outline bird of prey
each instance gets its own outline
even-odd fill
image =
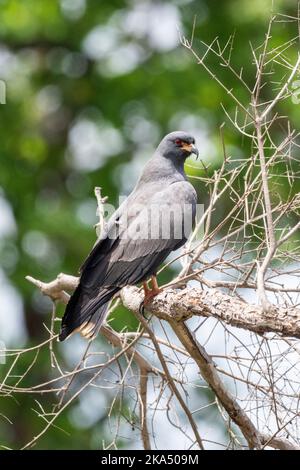
[[[59,339],[63,342],[72,332],[79,331],[87,338],[92,338],[97,334],[106,316],[109,302],[117,292],[125,286],[143,283],[145,295],[144,306],[159,292],[156,277],[156,273],[160,265],[172,251],[177,249],[185,243],[190,232],[195,215],[197,198],[194,188],[187,180],[184,170],[184,162],[191,153],[198,154],[194,138],[186,132],[176,131],[165,136],[146,165],[133,191],[109,219],[105,231],[95,245],[81,268],[79,284],[68,302],[62,321]],[[152,277],[152,289],[148,289],[147,280]],[[185,219],[193,221],[185,227]]]

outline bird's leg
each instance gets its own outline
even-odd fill
[[[149,293],[150,291],[151,293],[151,291],[148,286],[148,284],[145,280],[145,282],[143,282],[143,286],[145,298]]]
[[[159,288],[156,275],[152,275],[151,277],[152,287],[152,291],[151,289],[152,294],[152,298],[153,297],[157,295],[161,292],[161,289]]]
[[[152,299],[162,291],[160,290],[158,285],[156,276],[154,275],[151,276],[151,281],[152,287],[153,288],[149,289],[147,283],[143,283],[145,296],[143,302],[144,306],[151,302]]]
[[[148,298],[149,294],[150,292],[151,294],[151,290],[149,289],[147,281],[144,281],[143,283],[144,295],[144,299]],[[139,309],[140,315],[141,313],[146,320],[147,320],[147,317],[145,315],[144,300],[140,303]]]
[[[148,303],[150,303],[153,298],[161,292],[161,290],[158,285],[156,275],[152,275],[151,278],[152,289],[149,289],[147,282],[143,282],[144,294],[144,299],[141,304],[139,310],[141,314],[145,317],[144,313],[145,307]]]

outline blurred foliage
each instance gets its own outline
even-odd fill
[[[221,44],[225,44],[231,34],[235,33],[233,56],[236,67],[244,66],[244,79],[253,79],[253,67],[249,45],[250,39],[255,47],[263,41],[270,14],[271,1],[203,0],[145,1],[97,0],[0,0],[0,79],[5,80],[7,87],[6,105],[0,106],[0,197],[6,209],[0,217],[0,228],[8,222],[3,215],[12,211],[16,225],[0,232],[0,257],[2,270],[22,298],[29,346],[48,337],[43,322],[49,325],[51,307],[24,278],[28,274],[43,280],[51,280],[60,272],[75,274],[96,239],[92,225],[96,222],[93,187],[100,185],[112,204],[117,203],[119,194],[128,194],[146,159],[164,134],[179,127],[197,134],[201,157],[209,167],[210,173],[221,164],[222,154],[218,129],[225,118],[219,102],[233,109],[231,100],[179,44],[177,28],[190,36],[195,14],[197,18],[193,46],[200,52],[203,48],[202,40],[209,44],[217,35]],[[14,425],[1,418],[0,441],[10,447],[19,447],[39,431],[41,423],[31,409],[33,400],[27,395],[19,397],[19,402],[2,398],[0,413],[8,417]],[[98,448],[105,435],[103,416],[83,430],[65,413],[56,423],[68,432],[69,436],[52,428],[36,448]],[[231,152],[247,156],[249,150],[237,134],[225,128],[225,140]],[[285,42],[296,34],[295,28],[286,23],[281,25],[272,39],[274,45]],[[287,0],[275,1],[276,9],[285,14],[295,14],[295,2]],[[48,356],[39,361],[38,380],[45,380],[51,376]],[[123,307],[114,314],[113,327],[120,329],[128,325]],[[285,110],[295,122],[300,119],[300,107],[285,102]],[[215,61],[220,77],[231,87],[228,71]],[[204,173],[203,167],[187,164],[187,173],[200,176]],[[207,203],[206,188],[196,181],[201,203]],[[171,279],[172,271],[165,270],[161,277],[161,282]],[[243,90],[235,83],[237,95],[243,100]],[[129,328],[136,328],[133,318]],[[2,366],[1,377],[7,370]]]

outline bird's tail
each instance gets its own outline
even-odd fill
[[[86,338],[92,338],[97,335],[106,317],[110,300],[118,289],[114,288],[109,288],[101,289],[101,291],[96,297],[92,298],[83,291],[80,284],[79,284],[68,302],[62,322],[61,327],[61,331],[59,336],[59,340],[62,341],[75,332],[79,332]]]
[[[86,321],[80,325],[77,329],[73,330],[73,332],[80,332],[80,333],[84,338],[89,339],[96,337],[106,317],[108,311],[109,303],[108,301],[107,303],[98,308],[97,312],[90,320]]]

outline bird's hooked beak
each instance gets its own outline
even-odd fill
[[[198,158],[199,154],[199,152],[197,148],[194,144],[190,144],[184,143],[182,146],[183,149],[187,151],[187,152],[191,154],[192,153],[196,155],[196,158]]]
[[[192,149],[191,152],[192,153],[196,155],[196,159],[198,159],[199,155],[199,151],[197,147],[193,144],[191,144]]]

